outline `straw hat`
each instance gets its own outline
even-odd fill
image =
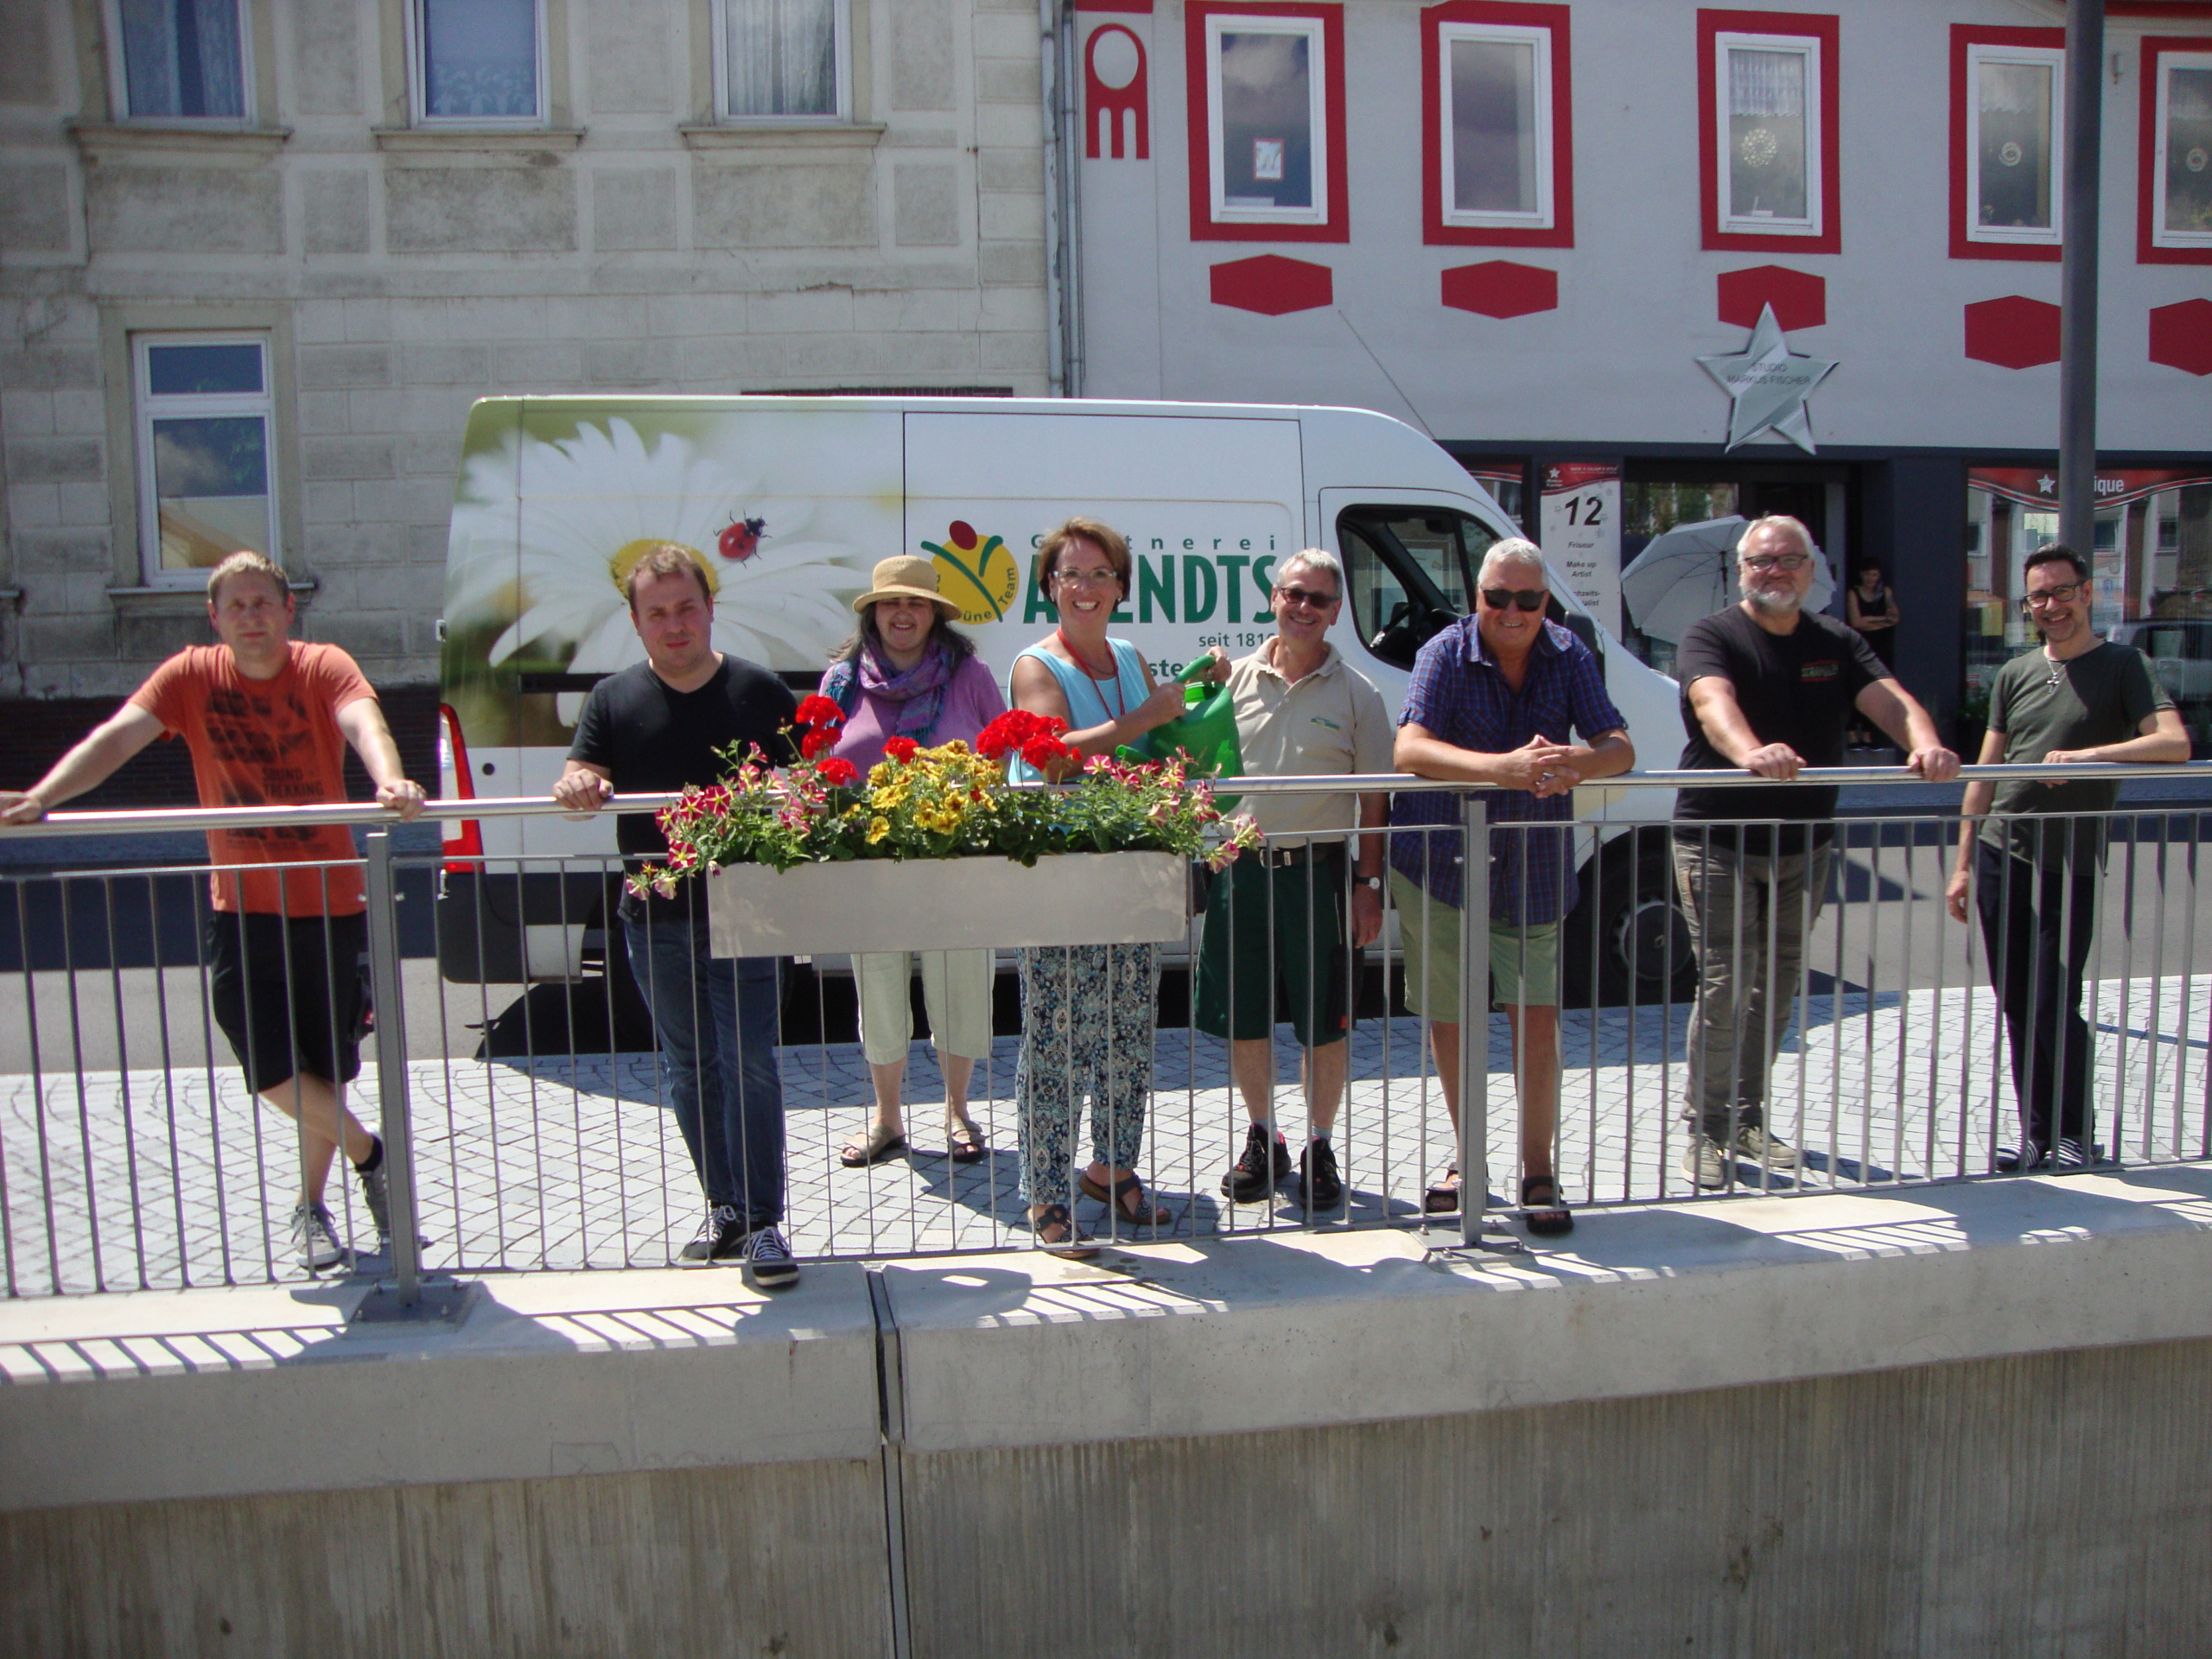
[[[871,588],[853,601],[852,610],[863,615],[875,601],[892,596],[916,597],[931,601],[940,607],[940,615],[947,620],[958,618],[961,607],[941,594],[938,573],[932,560],[912,555],[893,556],[879,562],[874,569]]]

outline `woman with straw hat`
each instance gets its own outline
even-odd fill
[[[887,742],[904,737],[924,747],[974,738],[1007,708],[993,676],[969,640],[949,626],[959,607],[941,594],[935,564],[925,557],[899,555],[876,564],[870,588],[852,603],[861,626],[837,652],[819,690],[845,710],[847,718],[832,753],[849,760],[863,776],[885,758]],[[975,1061],[990,1052],[994,951],[985,949],[918,952],[925,1006],[945,1084],[947,1151],[955,1163],[976,1163],[987,1151],[966,1107]],[[906,1147],[901,1103],[912,1026],[908,952],[868,952],[855,957],[862,1048],[869,1065],[875,1099],[874,1120],[840,1154],[844,1166],[859,1168],[882,1160]]]

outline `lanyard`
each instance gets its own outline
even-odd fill
[[[1100,696],[1102,706],[1105,706],[1104,685],[1111,684],[1114,690],[1114,703],[1110,710],[1111,718],[1117,721],[1124,717],[1126,710],[1125,700],[1121,694],[1118,664],[1114,658],[1109,641],[1109,654],[1111,668],[1108,676],[1103,677],[1092,670],[1068,639],[1062,626],[1056,629],[1056,637],[1070,658],[1077,664],[1092,682]]]

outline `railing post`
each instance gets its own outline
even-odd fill
[[[357,1322],[439,1320],[457,1323],[466,1312],[470,1288],[445,1279],[426,1287],[422,1269],[408,1084],[404,987],[397,905],[400,898],[393,872],[391,833],[379,828],[366,834],[366,915],[380,1114],[391,1232],[392,1277],[372,1288],[353,1316]]]
[[[1471,790],[1461,796],[1463,838],[1459,957],[1460,1007],[1459,1058],[1460,1091],[1459,1166],[1460,1173],[1460,1224],[1462,1245],[1472,1246],[1479,1242],[1484,1209],[1489,1190],[1486,1168],[1490,897],[1490,840],[1484,795]]]

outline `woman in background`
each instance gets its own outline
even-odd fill
[[[886,757],[886,743],[902,738],[925,747],[974,738],[1006,709],[995,681],[969,640],[949,626],[959,607],[941,594],[934,563],[921,556],[900,556],[877,563],[870,588],[853,602],[861,623],[823,678],[820,691],[847,712],[833,754],[851,761],[863,778]],[[994,950],[981,949],[918,952],[925,1007],[945,1086],[945,1134],[950,1157],[957,1164],[978,1161],[987,1150],[966,1109],[975,1062],[990,1052]],[[842,1149],[840,1160],[849,1168],[874,1164],[906,1147],[901,1102],[912,1031],[909,952],[865,952],[855,956],[862,1048],[869,1066],[875,1103],[872,1126]]]

